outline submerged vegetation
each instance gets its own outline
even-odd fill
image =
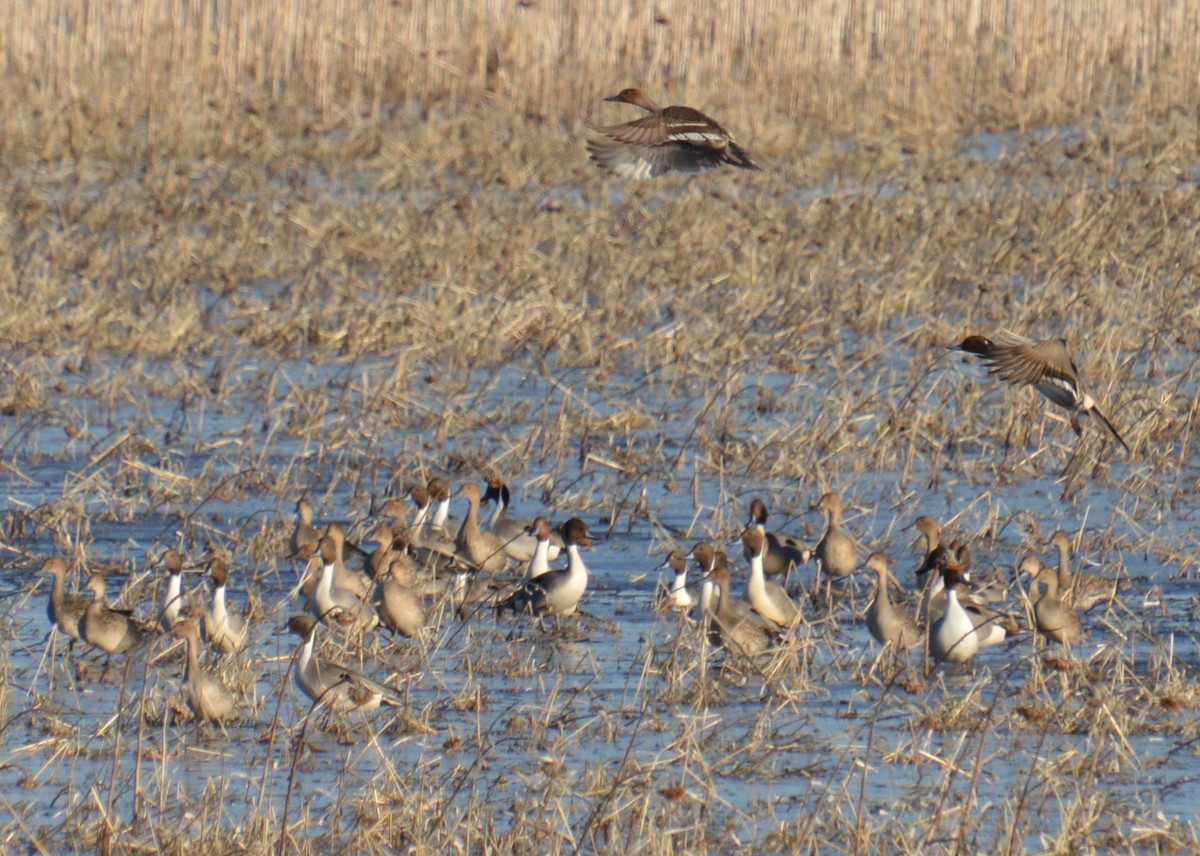
[[[0,144],[0,488],[0,596],[1,842],[35,852],[211,849],[294,852],[843,850],[1190,851],[1200,846],[1189,787],[1197,768],[1196,533],[1197,291],[1200,10],[1174,2],[1091,5],[756,3],[701,18],[682,3],[91,4],[68,10],[37,1],[0,10],[3,128]],[[812,608],[771,655],[751,662],[706,648],[703,628],[651,610],[655,568],[669,549],[735,538],[753,496],[767,497],[775,527],[815,544],[822,524],[810,507],[827,491],[840,492],[860,560],[879,549],[910,586],[913,518],[931,513],[970,544],[981,577],[1007,587],[1017,562],[1063,528],[1082,558],[1133,584],[1085,619],[1085,641],[1066,650],[1025,633],[979,654],[968,672],[925,671],[870,646],[861,573],[831,612]],[[292,612],[291,508],[301,495],[363,539],[383,500],[434,474],[477,483],[496,472],[509,479],[519,508],[584,519],[594,537],[584,618],[535,622],[431,603],[428,634],[343,651],[404,701],[350,722],[314,710],[290,685],[295,638],[277,633]],[[238,698],[241,719],[223,726],[193,724],[180,692],[183,642],[159,635],[141,655],[104,659],[46,647],[44,556],[59,555],[76,571],[110,571],[108,596],[152,621],[164,582],[152,559],[179,547],[195,569],[208,546],[231,556],[230,596],[252,614],[250,645],[210,666]],[[598,99],[628,85],[720,115],[763,168],[632,184],[607,179],[586,163],[584,121],[624,121]],[[1081,439],[1036,393],[988,382],[944,346],[1003,327],[1037,339],[1065,335],[1082,375],[1132,451],[1086,422]],[[729,546],[739,592],[746,562]]]

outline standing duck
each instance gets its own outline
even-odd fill
[[[750,571],[746,588],[747,599],[756,612],[783,628],[791,627],[800,620],[800,612],[783,587],[776,583],[766,581],[762,559],[767,551],[767,540],[759,529],[751,527],[745,530],[742,536],[744,547],[750,554]]]
[[[723,553],[716,551],[713,555],[713,564],[708,576],[714,585],[714,594],[715,601],[710,629],[710,640],[719,636],[721,646],[750,658],[755,658],[769,651],[779,638],[777,626],[752,609],[749,603],[736,599],[732,593],[732,579]]]
[[[162,606],[158,618],[160,628],[165,632],[169,632],[180,618],[181,608],[183,604],[182,585],[182,557],[180,551],[173,549],[169,549],[162,555],[162,561],[167,573],[167,585]]]
[[[873,638],[882,645],[890,645],[899,650],[906,650],[922,645],[923,633],[915,618],[904,608],[891,602],[888,591],[889,575],[888,563],[885,554],[877,551],[868,556],[866,567],[877,575],[877,584],[874,597],[867,610],[866,623]]]
[[[1036,626],[1041,633],[1051,639],[1066,645],[1077,643],[1083,638],[1083,625],[1078,612],[1059,597],[1059,578],[1053,569],[1045,568],[1035,556],[1025,556],[1018,569],[1031,578],[1031,598]],[[1044,591],[1039,590],[1039,584],[1044,584]]]
[[[128,652],[140,646],[145,640],[147,635],[140,624],[124,612],[112,609],[107,602],[105,578],[101,573],[91,573],[85,586],[93,593],[93,599],[86,612],[82,624],[82,635],[89,644],[110,654]]]
[[[478,517],[481,495],[479,487],[473,482],[465,482],[460,489],[460,493],[467,501],[469,506],[467,515],[458,533],[456,544],[456,552],[474,568],[487,573],[494,573],[504,570],[508,558],[502,541],[494,534],[480,528]]]
[[[212,581],[214,586],[212,608],[206,615],[204,623],[205,635],[209,644],[214,648],[226,654],[231,654],[244,647],[248,637],[248,627],[245,617],[228,604],[226,591],[229,572],[228,562],[223,557],[214,557],[210,560],[209,567]]]
[[[656,604],[657,609],[674,609],[688,611],[697,602],[687,588],[687,559],[680,550],[671,550],[659,569],[670,568],[673,572],[673,578],[668,587],[664,589],[660,588]]]
[[[1057,548],[1059,555],[1057,582],[1058,596],[1078,611],[1083,612],[1098,604],[1112,602],[1118,591],[1126,585],[1126,581],[1082,572],[1072,573],[1070,569],[1070,555],[1071,543],[1069,535],[1064,530],[1057,530],[1052,535],[1051,542]]]
[[[291,618],[288,625],[291,632],[302,638],[296,656],[294,679],[297,687],[311,700],[337,712],[369,711],[379,708],[381,704],[398,705],[403,701],[395,692],[368,678],[353,668],[316,656],[314,652],[317,621],[308,616],[298,615]]]
[[[311,594],[310,607],[315,617],[333,622],[345,628],[372,629],[378,621],[374,609],[355,592],[335,584],[334,573],[337,551],[336,541],[328,534],[320,540],[319,552],[322,562],[321,574]]]
[[[185,640],[187,648],[187,657],[182,688],[185,700],[196,719],[202,721],[223,722],[235,711],[235,703],[228,691],[216,677],[201,667],[199,663],[200,643],[200,629],[192,618],[184,618],[177,622],[173,628],[175,635]]]
[[[764,536],[766,547],[762,559],[764,573],[771,575],[789,572],[792,568],[808,562],[811,557],[811,552],[799,539],[777,532],[765,530],[768,513],[765,503],[760,498],[754,498],[750,506],[750,517],[746,527],[757,529]],[[744,545],[744,555],[748,561],[751,557],[750,548]]]
[[[589,540],[587,525],[580,518],[572,518],[562,526],[562,534],[568,557],[567,568],[552,570],[531,579],[516,592],[498,606],[497,610],[510,609],[515,612],[531,614],[537,616],[574,614],[587,587],[588,579],[588,570],[579,552],[580,546]]]
[[[44,561],[41,568],[42,572],[54,578],[48,606],[48,615],[52,624],[58,627],[70,640],[68,650],[72,650],[75,642],[82,640],[82,622],[91,602],[87,595],[65,592],[65,576],[67,572],[66,562],[58,557],[51,557]]]
[[[505,551],[509,557],[518,562],[528,563],[532,558],[537,546],[536,534],[532,531],[534,521],[509,517],[510,492],[503,480],[497,477],[489,479],[487,489],[481,498],[483,503],[494,502],[495,508],[487,528],[503,542]],[[548,547],[548,561],[554,561],[560,554],[563,544],[561,536],[552,530]]]
[[[944,611],[931,626],[929,631],[930,655],[937,662],[965,663],[975,656],[980,647],[975,625],[959,600],[957,585],[969,582],[969,573],[955,563],[947,562],[942,565],[941,569],[946,595],[946,606]]]
[[[815,508],[825,514],[826,526],[825,533],[817,545],[814,554],[818,564],[817,588],[823,575],[826,581],[826,601],[830,599],[832,577],[845,577],[851,574],[857,566],[857,551],[853,542],[841,529],[840,523],[843,507],[839,494],[832,492],[826,492]]]
[[[413,588],[412,564],[404,557],[394,559],[379,579],[375,604],[380,623],[394,635],[398,633],[408,638],[417,637],[426,624],[426,615],[422,596]]]

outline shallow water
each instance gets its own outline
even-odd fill
[[[702,375],[643,363],[638,343],[673,335],[669,317],[626,331],[606,366],[574,367],[564,355],[520,356],[497,368],[444,375],[377,415],[361,417],[395,367],[380,359],[272,362],[240,350],[186,360],[123,360],[63,372],[68,356],[47,359],[45,412],[7,418],[0,427],[5,542],[13,559],[0,575],[8,666],[2,784],[8,811],[50,842],[76,816],[107,806],[127,821],[135,812],[173,823],[185,837],[216,823],[241,828],[257,816],[309,818],[305,834],[350,834],[355,794],[400,770],[448,800],[448,819],[487,796],[500,830],[528,821],[539,792],[565,793],[559,810],[543,804],[544,822],[564,835],[581,833],[608,778],[621,772],[656,790],[681,787],[680,826],[704,801],[714,846],[761,842],[816,813],[854,813],[916,829],[946,793],[961,802],[971,778],[982,843],[1003,835],[1021,790],[1026,848],[1048,847],[1072,793],[1046,773],[1077,752],[1081,803],[1102,794],[1108,823],[1125,828],[1176,820],[1193,826],[1200,764],[1194,746],[1195,706],[1171,713],[1159,700],[1187,690],[1164,682],[1172,665],[1194,686],[1198,656],[1193,617],[1200,591],[1188,566],[1197,549],[1191,504],[1170,499],[1198,476],[1194,462],[1171,468],[1135,493],[1129,480],[1161,463],[1112,457],[1068,499],[1058,475],[1075,447],[1069,428],[1047,417],[1045,454],[970,441],[901,469],[859,470],[851,448],[799,449],[789,439],[799,427],[822,424],[824,397],[839,394],[829,362],[867,361],[853,431],[875,432],[925,364],[930,408],[956,384],[987,384],[982,372],[910,345],[911,318],[884,323],[891,350],[847,336],[836,353],[806,360],[802,371],[782,371],[772,353],[758,354],[711,411]],[[968,673],[943,675],[912,691],[864,677],[875,651],[847,596],[831,623],[816,624],[802,664],[771,680],[722,667],[727,657],[704,647],[699,628],[650,611],[664,552],[703,539],[732,540],[752,496],[767,498],[774,526],[816,541],[822,522],[808,507],[829,487],[851,503],[845,526],[866,550],[885,548],[906,585],[918,558],[909,525],[921,513],[955,519],[985,577],[1004,581],[1029,543],[1030,528],[1112,532],[1103,546],[1087,539],[1083,560],[1136,582],[1116,606],[1087,616],[1088,637],[1074,654],[1103,666],[1115,657],[1142,686],[1139,706],[1112,696],[1099,673],[1090,699],[1076,684],[1050,677],[1048,691],[1031,688],[1044,655],[1027,634],[981,653]],[[414,477],[418,459],[436,473],[465,462],[462,478],[478,479],[481,460],[512,472],[517,514],[551,504],[556,517],[582,516],[598,541],[585,555],[593,576],[584,606],[592,619],[541,628],[481,611],[466,625],[445,611],[429,650],[383,641],[364,667],[382,677],[393,659],[411,716],[396,723],[384,712],[341,732],[311,727],[289,801],[292,730],[306,713],[287,676],[293,640],[276,632],[298,604],[281,602],[296,580],[290,561],[250,561],[250,543],[284,544],[297,483],[305,485],[324,519],[368,520],[370,509]],[[194,562],[211,539],[235,552],[234,601],[252,593],[261,611],[250,650],[233,664],[255,696],[245,720],[219,735],[163,721],[180,676],[179,657],[99,677],[100,659],[87,655],[89,678],[80,681],[45,659],[46,587],[26,560],[81,545],[91,563],[119,565],[146,595],[133,608],[151,619],[157,574],[147,559],[180,542]],[[1076,729],[1022,727],[1012,710],[1032,702],[1080,708]],[[587,434],[568,446],[547,445],[543,428],[565,411],[589,422]],[[974,691],[982,728],[931,727],[958,699]],[[446,408],[480,416],[450,438],[438,434]],[[995,477],[995,464],[1010,455],[1035,459],[1019,479]],[[787,456],[807,475],[793,481],[762,475]],[[221,818],[196,816],[209,788],[224,796]],[[979,405],[999,411],[1016,398],[997,387]],[[84,523],[62,528],[53,519],[60,506],[73,506]],[[105,383],[117,368],[137,374],[128,386]],[[852,602],[865,606],[867,587],[859,580]],[[200,576],[187,577],[188,590],[205,589]]]

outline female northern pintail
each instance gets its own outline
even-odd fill
[[[531,560],[537,547],[537,536],[531,531],[535,520],[516,519],[509,516],[510,492],[503,480],[493,476],[488,482],[487,489],[481,498],[483,503],[494,502],[495,506],[487,528],[504,544],[505,551],[509,557],[518,562],[527,563]],[[548,561],[554,561],[558,557],[563,546],[562,537],[552,530],[548,547]]]
[[[832,577],[845,577],[853,573],[858,564],[857,551],[853,541],[841,530],[841,515],[843,507],[840,497],[836,492],[826,492],[814,509],[824,512],[826,524],[825,533],[817,545],[814,553],[818,566],[818,588],[823,575],[826,583],[826,599],[830,598]]]
[[[90,644],[110,654],[127,652],[140,646],[147,639],[147,632],[141,624],[124,612],[112,609],[107,601],[105,578],[101,573],[92,573],[88,578],[86,585],[93,595],[93,599],[84,616],[81,626],[83,638]]]
[[[801,619],[800,612],[783,587],[773,582],[768,582],[765,578],[763,559],[767,549],[767,540],[758,528],[753,527],[745,530],[742,536],[744,547],[750,554],[750,571],[746,587],[746,597],[752,607],[765,618],[784,628],[790,627]]]
[[[895,648],[905,650],[920,646],[923,641],[923,633],[915,618],[908,610],[891,602],[888,589],[890,575],[885,554],[877,551],[869,555],[865,566],[877,575],[877,584],[874,597],[869,606],[866,615],[866,622],[871,635],[882,645],[891,645]]]
[[[313,506],[311,500],[305,495],[299,499],[296,506],[297,520],[289,542],[289,546],[292,557],[306,559],[316,552],[319,541],[324,532],[313,525]]]
[[[510,609],[515,612],[532,614],[536,616],[555,615],[570,615],[576,612],[579,602],[586,590],[588,581],[588,570],[579,552],[580,546],[588,542],[589,534],[586,524],[580,518],[572,518],[561,528],[568,558],[567,568],[552,570],[531,579],[515,593],[499,605],[497,609]]]
[[[767,620],[753,609],[748,602],[737,599],[732,592],[732,581],[723,552],[714,551],[708,576],[714,585],[715,603],[710,625],[710,639],[719,635],[720,644],[727,649],[751,658],[759,656],[769,651],[778,639],[779,633],[777,625]]]
[[[478,518],[481,495],[479,487],[473,482],[465,482],[460,489],[460,493],[468,503],[468,513],[458,534],[456,549],[457,554],[474,568],[487,573],[494,573],[504,570],[508,559],[503,542],[494,534],[480,528]]]
[[[236,708],[234,700],[222,683],[213,675],[199,665],[200,644],[200,631],[195,621],[190,617],[182,619],[175,624],[173,633],[186,641],[187,657],[182,688],[185,700],[197,720],[221,722],[229,718]]]
[[[650,115],[619,125],[589,127],[608,139],[587,141],[588,155],[600,166],[623,178],[642,179],[658,176],[671,171],[695,172],[725,164],[752,170],[760,169],[729,132],[713,119],[693,108],[681,106],[660,107],[639,89],[629,88],[603,100],[638,106]]]
[[[42,572],[54,578],[48,605],[48,615],[52,623],[68,636],[69,640],[68,650],[73,649],[74,643],[83,639],[81,625],[92,599],[83,594],[65,592],[66,561],[58,557],[51,557],[44,561],[41,568]]]
[[[427,622],[423,599],[413,586],[412,565],[405,557],[394,559],[379,579],[375,604],[380,621],[393,635],[397,633],[410,638],[419,635]]]
[[[989,337],[971,335],[949,349],[981,356],[990,373],[1009,383],[1030,385],[1051,402],[1071,412],[1071,424],[1077,435],[1081,434],[1080,417],[1094,415],[1109,433],[1129,453],[1129,447],[1106,416],[1099,410],[1094,399],[1083,390],[1079,372],[1068,350],[1065,338],[1051,338],[1039,342],[1005,330],[1001,330]]]
[[[1027,574],[1031,581],[1030,594],[1036,626],[1042,634],[1055,641],[1069,645],[1080,641],[1083,636],[1083,625],[1078,612],[1059,597],[1059,577],[1053,568],[1047,568],[1035,557],[1031,555],[1024,558],[1018,568],[1019,572]],[[1040,590],[1040,585],[1044,585],[1044,591]]]
[[[766,504],[760,499],[754,498],[750,506],[750,516],[746,527],[755,528],[764,535],[766,547],[762,560],[764,573],[771,575],[781,573],[787,573],[793,568],[807,563],[813,554],[799,539],[778,532],[767,531],[765,527],[768,515]],[[744,545],[744,555],[748,561],[751,557],[750,548]]]
[[[1057,579],[1058,596],[1078,611],[1083,612],[1098,604],[1112,602],[1118,591],[1128,586],[1128,581],[1081,572],[1072,573],[1070,569],[1070,555],[1071,543],[1069,535],[1064,530],[1056,530],[1051,537],[1052,544],[1058,549],[1059,557]]]

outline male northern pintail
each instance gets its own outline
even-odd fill
[[[670,568],[673,572],[673,577],[666,589],[660,589],[655,605],[660,608],[668,608],[689,611],[696,601],[687,588],[687,559],[680,550],[671,550],[664,561],[659,570]]]
[[[163,599],[163,605],[159,613],[158,620],[160,628],[164,631],[170,631],[179,619],[183,604],[182,583],[182,557],[180,551],[173,549],[169,549],[162,555],[162,561],[167,573],[167,584]]]
[[[1053,338],[1038,342],[1005,330],[1001,330],[988,337],[972,334],[950,349],[980,356],[991,374],[1008,383],[1031,385],[1051,402],[1071,412],[1071,425],[1077,434],[1082,434],[1079,417],[1093,414],[1128,453],[1129,447],[1106,416],[1099,410],[1094,399],[1083,390],[1079,372],[1068,350],[1065,339]]]
[[[319,552],[322,562],[322,569],[316,585],[311,592],[310,608],[316,618],[329,621],[345,628],[372,629],[378,620],[374,609],[354,591],[335,584],[334,571],[337,554],[336,541],[328,534],[320,540]]]
[[[527,563],[532,559],[537,546],[537,537],[531,530],[535,521],[509,517],[509,511],[511,495],[509,489],[502,479],[495,477],[488,480],[487,488],[482,498],[482,503],[494,502],[495,506],[487,528],[503,542],[505,551],[509,557],[518,562]],[[548,547],[548,561],[555,561],[563,548],[562,537],[556,532],[551,531]]]
[[[754,498],[750,506],[750,517],[746,526],[755,528],[762,533],[765,539],[766,549],[762,559],[764,573],[770,575],[789,572],[793,568],[807,563],[811,557],[811,552],[799,539],[774,531],[767,531],[765,527],[768,515],[765,503],[760,498]],[[744,554],[748,561],[751,557],[750,548],[744,545]]]
[[[231,654],[244,647],[248,638],[248,624],[244,615],[232,607],[227,600],[227,584],[230,570],[227,560],[220,556],[215,556],[209,560],[209,568],[213,586],[212,608],[206,615],[204,623],[205,636],[209,645],[225,654]]]
[[[342,712],[374,710],[382,704],[399,705],[402,700],[394,691],[368,678],[353,668],[316,656],[314,651],[316,623],[310,616],[296,615],[289,620],[288,628],[302,639],[296,657],[294,676],[296,685],[312,700],[334,711]]]
[[[767,540],[762,532],[755,527],[745,529],[742,536],[745,549],[750,555],[750,570],[746,587],[746,598],[754,609],[765,618],[784,628],[790,627],[801,619],[800,611],[781,585],[766,580],[763,563],[763,557],[767,550]]]
[[[497,607],[536,616],[555,615],[570,615],[575,613],[588,584],[588,571],[579,551],[581,546],[589,540],[587,525],[580,518],[571,518],[562,526],[562,535],[568,558],[567,568],[553,570],[530,579],[516,592]]]

